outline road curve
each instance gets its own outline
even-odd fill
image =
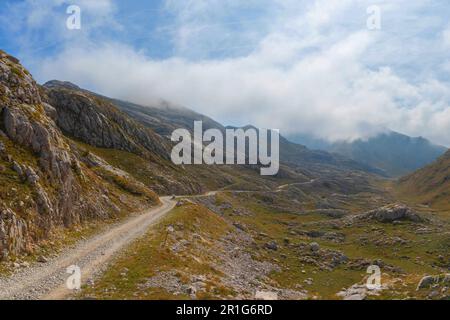
[[[123,222],[111,226],[105,231],[86,240],[80,241],[73,247],[66,250],[56,257],[43,264],[38,264],[20,270],[9,277],[0,277],[0,300],[56,300],[66,298],[74,293],[67,288],[66,281],[70,275],[66,271],[69,266],[78,266],[81,271],[81,280],[82,284],[103,271],[114,256],[139,237],[145,234],[149,227],[157,222],[166,214],[174,208],[178,198],[193,198],[216,195],[218,191],[211,191],[202,195],[167,197],[160,198],[162,204],[139,215],[130,217]],[[278,187],[276,192],[280,192],[292,185],[302,185],[312,183],[316,180],[312,180],[308,182],[289,184]],[[248,191],[232,191],[236,192],[250,192]]]
[[[63,299],[70,295],[73,291],[67,289],[66,282],[70,274],[66,273],[66,268],[75,265],[81,268],[81,280],[83,284],[90,278],[103,270],[114,255],[123,249],[133,241],[144,234],[150,226],[157,222],[176,205],[176,200],[166,197],[162,197],[160,206],[151,209],[140,215],[131,217],[117,225],[111,226],[105,231],[89,239],[81,241],[71,248],[45,263],[32,266],[21,270],[9,277],[0,277],[0,300],[35,300],[42,299],[46,300]]]

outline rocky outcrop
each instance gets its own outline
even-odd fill
[[[123,113],[112,104],[101,97],[72,86],[62,86],[51,83],[45,87],[46,89],[46,99],[48,103],[56,109],[55,116],[57,125],[66,133],[91,145],[99,147],[116,149],[131,152],[140,155],[144,155],[149,152],[159,154],[167,159],[169,158],[168,145],[159,135],[155,134],[152,130],[141,125]],[[49,110],[49,114],[53,114],[53,110]]]
[[[379,222],[386,223],[390,223],[403,220],[415,222],[421,222],[425,220],[414,212],[408,207],[403,205],[395,204],[394,205],[390,205],[379,208],[360,215],[355,218],[362,220],[375,220]]]
[[[5,209],[0,212],[0,260],[7,258],[11,255],[17,255],[27,250],[29,247],[30,242],[27,224],[25,220],[20,218],[10,209]]]
[[[378,296],[381,292],[381,291],[386,289],[388,287],[382,286],[380,288],[374,289],[369,289],[367,285],[355,284],[351,286],[351,287],[341,291],[336,295],[344,300],[356,301],[363,300],[364,300],[369,296]]]
[[[58,118],[56,108],[42,101],[41,91],[30,74],[19,64],[18,60],[0,51],[0,160],[5,169],[9,168],[18,179],[4,179],[0,191],[0,259],[18,255],[28,250],[32,250],[33,244],[50,236],[52,231],[58,227],[69,227],[94,218],[105,218],[118,212],[117,206],[104,195],[106,189],[102,182],[103,177],[80,165],[80,153],[69,143],[55,123]],[[124,177],[119,181],[114,181],[126,193],[127,186],[134,183],[130,177]],[[83,184],[83,177],[88,175],[92,178],[88,185]],[[152,198],[151,191],[149,190],[138,194]],[[90,119],[82,118],[89,123]],[[99,125],[94,123],[90,128]],[[115,128],[121,124],[116,123]]]
[[[450,283],[450,274],[445,274],[441,275],[431,276],[426,276],[421,279],[418,285],[416,291],[433,287],[437,287],[441,285],[447,285],[447,287]]]

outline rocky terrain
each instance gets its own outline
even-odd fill
[[[167,198],[162,198],[163,205],[146,211],[142,214],[131,216],[117,223],[105,226],[93,237],[85,238],[73,245],[64,247],[59,253],[52,252],[51,256],[39,257],[36,264],[31,264],[26,261],[20,263],[16,262],[17,268],[11,277],[0,277],[0,300],[11,299],[33,300],[40,299],[63,299],[72,292],[66,287],[67,273],[67,267],[76,265],[82,272],[82,280],[86,281],[99,274],[106,268],[112,257],[137,238],[147,231],[150,226],[157,222],[174,207],[175,202]]]
[[[209,118],[182,107],[163,102],[156,106],[141,106],[95,94],[68,82],[52,81],[40,87],[16,58],[0,51],[0,273],[13,276],[1,279],[5,285],[4,297],[16,290],[18,298],[37,298],[46,292],[42,287],[30,294],[29,287],[61,280],[65,254],[72,258],[80,256],[89,270],[98,264],[103,268],[71,298],[156,299],[235,299],[447,299],[450,262],[448,153],[429,166],[397,181],[387,180],[378,168],[323,151],[315,151],[281,138],[281,169],[276,177],[261,177],[257,166],[174,166],[168,157],[172,145],[168,137],[173,129],[181,127],[192,131],[193,120],[204,120],[204,128],[215,127],[224,130],[224,126]],[[133,241],[156,221],[151,214],[137,217],[139,223],[129,223],[129,215],[161,205],[158,196],[182,195],[173,211],[168,213],[140,239]],[[381,268],[382,286],[374,291],[365,286],[370,265]],[[108,226],[112,222],[125,232],[113,242],[109,242],[115,232],[97,235],[99,226]],[[35,278],[40,267],[45,269],[50,278]],[[68,243],[80,249],[77,254],[66,250]]]
[[[158,204],[158,199],[154,192],[122,171],[112,167],[102,160],[83,152],[69,139],[64,136],[55,121],[57,117],[57,110],[43,99],[44,95],[27,70],[22,67],[17,59],[5,53],[0,52],[0,177],[1,181],[0,196],[0,257],[5,260],[25,253],[32,254],[36,249],[36,245],[47,239],[59,228],[68,228],[95,219],[106,219],[119,216],[123,210],[133,210]]]
[[[366,212],[351,212],[347,209],[342,217],[325,216],[313,211],[294,214],[267,208],[259,198],[259,192],[221,192],[216,194],[179,201],[174,212],[157,227],[118,258],[104,275],[84,288],[80,294],[85,298],[108,299],[207,299],[332,299],[356,300],[371,299],[445,299],[449,297],[448,285],[449,257],[448,242],[448,221],[422,219],[422,214],[400,204],[385,206]],[[370,289],[365,285],[369,276],[367,269],[375,265],[381,269],[381,288]]]

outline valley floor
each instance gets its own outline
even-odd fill
[[[448,215],[418,206],[414,208],[424,220],[396,219],[392,221],[378,221],[365,214],[369,209],[378,208],[396,201],[390,197],[391,192],[361,192],[350,194],[333,193],[325,195],[316,192],[316,179],[308,182],[284,184],[272,191],[238,191],[224,190],[191,197],[161,198],[162,206],[131,217],[86,240],[81,241],[48,261],[18,269],[11,277],[0,277],[0,299],[274,299],[433,299],[448,299],[450,282],[450,237]],[[82,290],[70,291],[66,288],[66,267],[76,264],[82,270]],[[381,290],[368,290],[365,285],[368,277],[367,267],[375,265],[381,268]],[[425,276],[432,276],[417,290],[419,284]]]
[[[350,197],[340,205],[349,212],[343,218],[333,214],[333,210],[311,210],[305,207],[295,212],[290,208],[282,206],[293,194],[278,190],[274,193],[231,191],[215,193],[207,196],[180,200],[174,210],[162,221],[117,257],[105,273],[84,287],[74,298],[114,299],[252,299],[259,298],[304,299],[440,299],[449,297],[450,278],[448,274],[450,269],[450,237],[448,221],[437,219],[432,213],[422,222],[406,221],[385,222],[353,219],[361,209],[346,207],[345,202],[370,207],[366,201],[373,201],[379,205],[377,196],[362,194]],[[371,265],[378,265],[381,270],[382,290],[367,290],[365,284],[368,277],[367,268]],[[422,278],[427,275],[441,275],[424,284],[420,290],[416,290]],[[306,186],[283,186],[281,190]]]

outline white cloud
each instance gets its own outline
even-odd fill
[[[172,37],[177,52],[173,58],[156,60],[133,48],[117,42],[80,43],[67,46],[65,50],[41,63],[38,70],[39,78],[68,80],[111,96],[143,104],[151,104],[161,98],[189,107],[213,117],[220,121],[282,129],[282,133],[311,133],[318,137],[332,140],[364,137],[388,128],[409,134],[426,136],[439,143],[450,145],[448,130],[450,123],[450,85],[434,72],[434,66],[445,64],[439,59],[445,54],[440,43],[448,36],[443,30],[434,37],[424,36],[419,33],[440,29],[434,16],[418,19],[419,13],[430,1],[420,0],[412,4],[405,0],[395,2],[379,1],[383,15],[381,32],[366,31],[366,8],[370,1],[340,0],[293,1],[286,0],[247,2],[250,7],[258,3],[270,6],[271,13],[252,22],[244,23],[247,16],[240,17],[239,27],[243,30],[233,31],[235,22],[224,19],[228,13],[242,8],[242,1],[199,0],[195,1],[170,1],[165,7],[177,16]],[[208,57],[206,53],[216,51],[222,47],[230,49],[248,42],[249,48],[243,53],[219,59]]]
[[[443,44],[446,49],[450,49],[450,26],[449,24],[448,28],[443,31],[442,36]]]
[[[19,52],[20,58],[24,60],[30,60],[38,64],[40,62],[32,58],[49,49],[69,46],[75,42],[90,44],[94,33],[106,29],[117,29],[121,26],[114,20],[114,14],[117,10],[113,0],[42,0],[38,1],[32,0],[24,0],[8,5],[7,9],[0,12],[0,16],[1,30],[7,33],[10,41],[15,41]],[[66,25],[66,21],[69,16],[65,10],[71,5],[78,5],[81,9],[82,29],[75,31],[67,29]]]

